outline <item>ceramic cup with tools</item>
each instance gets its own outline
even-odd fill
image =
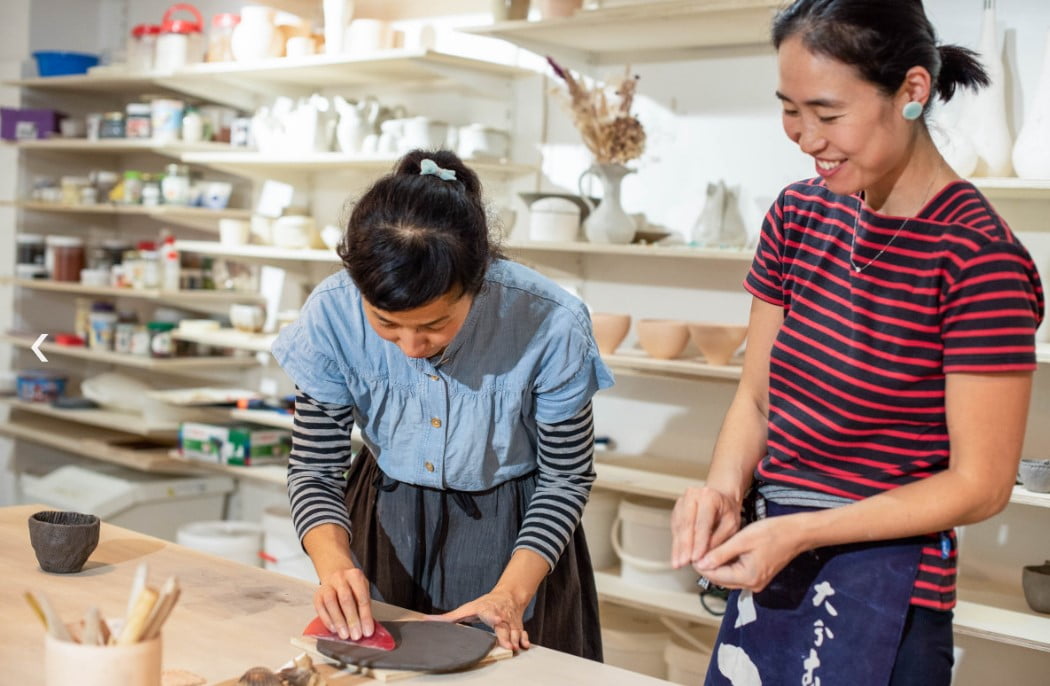
[[[36,513],[29,518],[29,526],[30,540],[41,569],[46,572],[66,574],[79,572],[99,542],[100,520],[95,515],[64,511],[43,511]]]

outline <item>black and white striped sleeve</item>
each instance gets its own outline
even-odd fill
[[[288,469],[288,491],[292,518],[300,541],[310,529],[320,524],[335,523],[350,531],[351,525],[345,501],[347,488],[346,473],[350,465],[352,454],[350,436],[353,425],[352,406],[322,403],[313,399],[301,391],[296,392],[293,437]]]
[[[537,486],[529,505],[515,547],[529,549],[541,555],[553,569],[578,526],[595,477],[593,462],[594,443],[592,410],[590,402],[579,414],[568,420],[552,424],[538,423],[538,473]]]

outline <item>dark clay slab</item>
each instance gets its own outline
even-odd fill
[[[382,623],[394,638],[397,647],[389,651],[385,651],[321,639],[317,640],[317,649],[323,654],[345,664],[371,668],[433,672],[445,672],[464,669],[476,663],[486,656],[496,643],[495,636],[479,629],[451,623],[432,621],[386,621]]]

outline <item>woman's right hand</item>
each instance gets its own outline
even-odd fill
[[[672,565],[677,569],[698,561],[710,550],[724,542],[739,530],[741,521],[741,503],[725,493],[714,488],[705,486],[689,488],[676,502],[672,515]]]
[[[321,579],[321,584],[314,594],[314,604],[318,615],[327,628],[344,639],[358,640],[372,635],[374,628],[374,621],[370,604],[370,583],[362,571],[355,567],[345,567],[329,573]]]

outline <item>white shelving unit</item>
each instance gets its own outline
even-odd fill
[[[157,438],[174,438],[178,431],[178,423],[145,424],[142,416],[103,409],[60,409],[43,402],[28,402],[8,397],[0,397],[0,404],[16,409],[60,420],[65,423],[74,422],[141,436]]]
[[[50,139],[26,140],[14,142],[5,142],[4,145],[32,152],[55,152],[69,154],[120,154],[149,152],[179,159],[185,154],[193,152],[226,151],[232,147],[228,144],[216,143],[198,143],[190,144],[179,142],[162,142],[149,139],[103,139],[95,140],[68,138],[54,138]]]
[[[252,214],[250,210],[242,209],[229,209],[217,210],[195,207],[182,207],[170,205],[147,206],[104,203],[93,205],[64,205],[60,204],[28,201],[0,201],[0,207],[12,207],[25,211],[63,215],[120,216],[142,216],[163,222],[216,232],[219,220],[226,218],[244,220],[249,220]]]
[[[191,290],[167,291],[156,289],[138,289],[83,285],[77,282],[62,282],[46,280],[14,279],[2,277],[0,284],[12,284],[20,288],[85,296],[100,296],[165,301],[177,301],[188,306],[210,304],[222,304],[236,302],[261,302],[262,298],[259,294],[230,291],[206,290]]]
[[[274,334],[267,334],[249,333],[230,328],[211,331],[188,331],[176,328],[172,333],[174,339],[192,342],[220,348],[227,348],[257,352],[269,352],[272,344],[276,337]]]
[[[290,155],[286,154],[261,153],[256,151],[234,149],[210,152],[190,152],[179,156],[184,163],[209,167],[244,176],[266,176],[278,172],[285,176],[289,173],[385,172],[393,168],[398,157],[387,155],[366,156],[332,152],[326,152]],[[493,174],[511,176],[533,174],[538,170],[536,166],[497,160],[479,159],[475,160],[467,159],[467,163],[480,174]]]
[[[228,356],[168,358],[156,358],[89,349],[82,347],[73,347],[44,342],[38,349],[47,356],[51,355],[142,369],[171,374],[183,374],[198,375],[202,372],[226,371],[254,367],[259,364],[254,357]],[[36,339],[12,335],[0,335],[0,343],[6,343],[20,349],[31,349]]]
[[[742,367],[738,365],[711,365],[703,362],[702,358],[664,360],[652,358],[640,351],[625,349],[621,349],[610,355],[603,355],[603,359],[610,368],[619,373],[648,375],[674,378],[736,381],[740,379]]]
[[[746,45],[753,46],[769,45],[769,23],[782,3],[777,0],[660,0],[601,9],[581,11],[569,18],[538,21],[512,21],[464,29],[468,33],[502,39],[541,55],[551,54],[574,62],[600,65],[685,58],[708,48]]]
[[[1004,177],[977,177],[969,180],[985,195],[991,200],[1026,200],[1045,201],[1050,200],[1050,180],[1035,180]],[[1050,225],[1042,228],[1050,230]]]
[[[221,256],[268,263],[275,261],[326,263],[338,264],[340,260],[334,250],[320,249],[307,249],[295,250],[262,245],[227,245],[216,242],[200,241],[178,240],[175,247],[181,252],[196,253],[217,256]]]
[[[754,255],[753,250],[711,249],[633,244],[625,245],[604,244],[581,242],[512,241],[503,246],[511,251],[522,252],[552,252],[585,255],[617,255],[621,256],[707,260],[722,260],[733,262],[750,263]]]

